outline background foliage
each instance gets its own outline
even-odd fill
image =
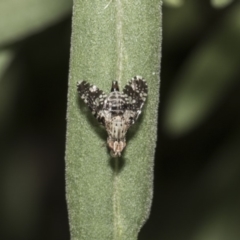
[[[155,164],[155,187],[152,211],[150,218],[140,233],[139,239],[162,239],[171,240],[180,239],[203,240],[207,239],[234,240],[240,238],[239,226],[240,214],[239,200],[240,168],[240,133],[239,129],[240,113],[240,71],[238,66],[240,55],[240,5],[237,0],[222,8],[214,8],[208,0],[187,0],[177,7],[163,6],[163,48],[161,82],[161,103],[159,117],[158,143]],[[64,186],[64,158],[66,101],[70,34],[70,16],[71,4],[67,5],[65,1],[61,1],[63,8],[59,8],[55,18],[41,21],[41,27],[28,27],[34,22],[28,13],[42,20],[47,16],[32,13],[34,6],[27,4],[24,0],[25,14],[14,20],[20,6],[19,2],[6,0],[0,2],[0,16],[3,10],[10,9],[8,14],[4,13],[4,24],[0,25],[2,31],[12,33],[0,43],[0,187],[1,194],[0,205],[1,220],[0,239],[69,239]],[[17,23],[15,28],[10,29],[11,24],[15,23],[25,18],[21,27]],[[44,1],[34,1],[45,5],[45,9],[49,7]],[[8,3],[12,7],[6,8],[1,7]],[[23,32],[16,31],[17,28],[23,29],[28,26]],[[39,10],[44,8],[36,7]]]

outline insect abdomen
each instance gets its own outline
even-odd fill
[[[107,129],[109,134],[113,139],[118,140],[124,139],[128,128],[124,120],[121,116],[117,116],[111,119],[113,120],[109,123],[109,127]]]

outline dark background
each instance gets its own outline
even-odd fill
[[[161,82],[158,135],[155,163],[154,198],[150,218],[142,229],[138,239],[185,240],[240,240],[240,189],[240,130],[239,126],[240,118],[240,66],[240,37],[237,33],[240,29],[240,7],[237,1],[222,9],[213,8],[209,1],[192,0],[177,8],[163,6],[163,36]],[[27,37],[13,44],[17,54],[11,64],[6,70],[0,82],[0,107],[5,109],[0,117],[0,239],[23,240],[53,239],[60,240],[69,240],[69,230],[65,194],[64,161],[66,122],[66,104],[71,25],[71,14],[64,19],[42,31]],[[177,106],[178,100],[191,92],[186,90],[190,84],[193,94],[187,97],[192,104],[198,101],[198,96],[210,95],[216,91],[221,93],[217,99],[213,97],[205,104],[195,106],[201,106],[201,117],[191,120],[191,116],[185,115],[188,127],[169,125],[169,102],[173,101]],[[207,51],[212,46],[220,46],[220,51],[214,51],[208,55],[219,61],[210,62],[203,75],[204,86],[190,78],[184,77],[193,69],[191,63],[196,61],[201,65],[204,58],[194,53]],[[239,16],[233,24],[228,25],[228,19],[238,7]],[[228,74],[222,80],[225,84],[218,84],[218,77],[225,68],[229,68]],[[217,54],[226,48],[227,57]],[[200,89],[197,95],[193,93],[195,89]],[[232,34],[236,29],[236,36]],[[232,32],[228,34],[230,27]]]

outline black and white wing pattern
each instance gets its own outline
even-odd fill
[[[126,134],[130,126],[135,123],[141,113],[142,109],[147,97],[148,91],[148,87],[146,82],[143,78],[139,76],[134,76],[125,87],[121,93],[119,90],[118,81],[113,81],[112,84],[111,92],[107,95],[101,90],[94,85],[92,85],[85,81],[79,81],[77,84],[77,90],[80,96],[84,101],[98,121],[104,126],[108,133],[107,144],[111,151],[113,157],[120,157],[123,150],[126,146]]]
[[[77,84],[77,90],[80,96],[84,101],[88,107],[89,107],[92,112],[92,113],[96,118],[98,117],[97,115],[100,110],[102,110],[104,101],[107,96],[105,93],[94,85],[92,85],[89,83],[85,81],[79,81]]]
[[[146,100],[148,93],[148,86],[145,80],[145,79],[140,76],[135,76],[130,80],[128,84],[124,87],[123,92],[125,94],[128,96],[128,102],[126,106],[127,110],[131,110],[134,119],[133,123],[135,122],[141,113],[141,110]]]

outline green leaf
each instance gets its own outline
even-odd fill
[[[165,0],[162,2],[168,6],[175,7],[179,7],[183,5],[185,1],[186,0]]]
[[[13,61],[15,56],[15,51],[11,49],[2,49],[0,52],[0,130],[5,127],[5,122],[9,122],[9,118],[13,103],[12,99],[16,88],[12,85],[14,85],[12,80],[11,82],[11,77],[8,76],[11,75],[6,73],[11,71],[9,69]],[[11,74],[13,75],[18,71],[12,71]]]
[[[2,76],[3,76],[8,67],[11,63],[15,55],[14,51],[10,49],[2,49],[4,50],[0,50],[0,84],[1,82]]]
[[[239,232],[240,210],[239,203],[240,199],[240,195],[237,190],[240,182],[239,176],[240,162],[239,163],[240,150],[239,146],[240,142],[240,128],[238,127],[228,136],[227,136],[221,145],[213,151],[206,167],[198,179],[198,182],[195,188],[199,188],[199,199],[206,195],[208,200],[205,199],[205,207],[208,203],[211,207],[209,207],[206,216],[201,218],[199,226],[192,236],[192,239],[197,240],[215,239],[222,240],[228,239],[235,240],[239,240]]]
[[[159,94],[160,55],[161,33],[161,2],[157,0],[112,1],[79,1],[75,0],[74,7],[72,29],[72,39],[70,69],[68,97],[66,161],[66,171],[67,197],[70,223],[71,239],[95,239],[99,240],[118,239],[136,239],[139,231],[149,215],[152,197],[153,163],[157,132],[157,114]],[[96,85],[106,92],[110,92],[111,80],[118,80],[121,90],[134,75],[141,75],[147,80],[149,88],[149,96],[143,112],[138,122],[131,129],[127,135],[127,146],[121,158],[112,159],[106,146],[107,135],[105,130],[101,128],[90,112],[79,99],[76,89],[76,81],[84,79]]]
[[[217,8],[221,8],[225,7],[234,1],[232,0],[211,0],[211,4],[215,7]]]
[[[63,18],[66,14],[70,13],[72,5],[72,1],[70,0],[13,0],[0,0],[0,44],[2,45],[10,41],[15,41],[23,38],[31,34],[41,30],[58,21]]]
[[[196,49],[183,66],[177,78],[176,83],[166,102],[167,106],[166,114],[164,120],[164,129],[169,133],[176,135],[183,134],[191,130],[207,118],[211,113],[211,112],[217,105],[235,85],[239,79],[235,77],[239,70],[240,55],[237,49],[239,48],[240,36],[240,4],[230,11],[224,20],[216,29],[211,36]]]

